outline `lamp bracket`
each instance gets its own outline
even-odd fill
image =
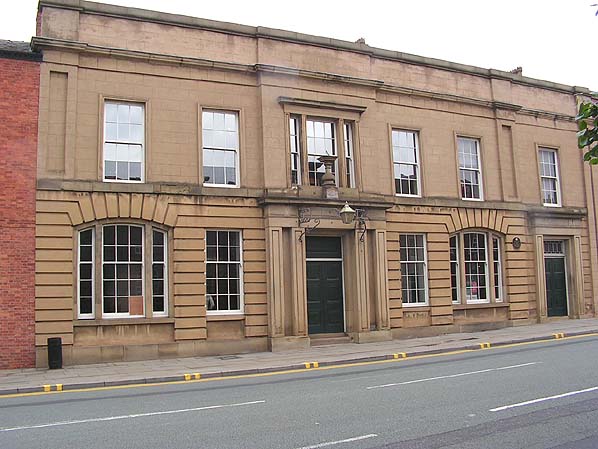
[[[307,233],[312,231],[318,227],[320,223],[320,218],[313,219],[313,225],[308,225],[312,220],[311,213],[311,209],[307,208],[301,208],[299,209],[299,213],[298,222],[300,227],[303,224],[308,224],[299,236],[297,241],[302,242],[303,240],[303,236]]]

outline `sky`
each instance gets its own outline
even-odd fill
[[[525,76],[585,87],[598,92],[598,59],[595,42],[592,38],[598,26],[597,0],[360,0],[329,1],[324,0],[274,1],[223,0],[217,1],[197,0],[109,0],[108,3],[255,26],[262,26],[351,41],[364,38],[370,46],[483,67],[509,71],[521,65]],[[29,41],[35,30],[37,0],[0,0],[0,39]]]

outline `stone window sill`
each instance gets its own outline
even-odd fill
[[[123,325],[148,324],[165,324],[174,323],[175,319],[167,317],[157,317],[153,318],[126,318],[104,319],[79,320],[75,320],[73,324],[75,327],[98,326]]]
[[[245,315],[241,314],[233,315],[212,315],[208,314],[206,317],[207,322],[208,321],[238,321],[245,320]]]
[[[479,309],[498,308],[508,308],[510,303],[501,302],[503,303],[493,303],[471,304],[453,304],[453,310]]]

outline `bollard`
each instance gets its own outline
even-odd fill
[[[62,341],[60,337],[55,337],[47,339],[48,363],[49,369],[62,369]]]

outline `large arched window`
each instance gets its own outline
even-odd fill
[[[454,304],[469,304],[499,302],[504,301],[504,297],[502,257],[502,240],[500,236],[491,232],[473,231],[468,231],[450,236],[450,264],[452,300]]]
[[[77,315],[79,319],[168,316],[167,256],[167,232],[149,225],[126,223],[110,223],[86,228],[79,231],[78,240],[78,311]]]

